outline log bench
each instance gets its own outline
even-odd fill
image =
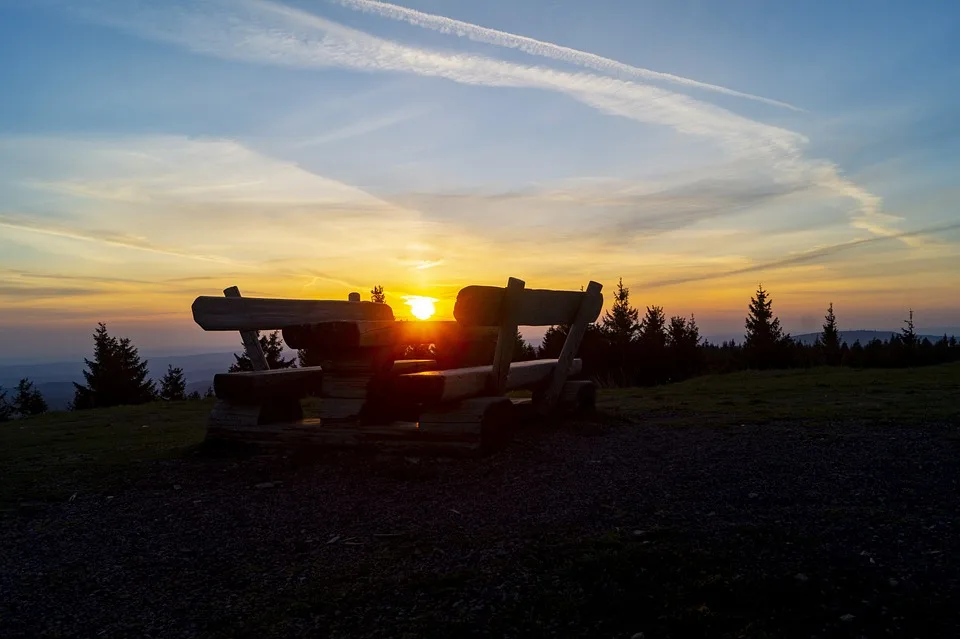
[[[550,416],[558,410],[591,410],[596,392],[591,382],[567,380],[581,370],[581,361],[575,357],[588,324],[596,320],[602,306],[601,285],[591,281],[585,291],[557,291],[526,289],[523,281],[511,278],[506,288],[470,285],[459,292],[454,311],[455,321],[396,321],[388,305],[356,301],[243,298],[236,287],[224,290],[224,297],[200,296],[193,304],[193,318],[204,330],[239,331],[255,371],[217,374],[213,382],[217,401],[208,421],[207,438],[270,445],[319,445],[327,447],[375,447],[382,450],[429,451],[451,454],[489,452],[503,447],[514,430],[522,404],[540,416]],[[511,363],[518,325],[540,326],[569,325],[566,341],[559,358]],[[491,364],[439,370],[435,359],[402,359],[405,348],[417,344],[479,345],[493,349]],[[320,365],[269,371],[258,341],[258,331],[279,329],[290,348],[307,349]],[[304,419],[301,399],[319,397],[319,419]],[[532,400],[511,400],[505,393],[515,390],[533,390]]]

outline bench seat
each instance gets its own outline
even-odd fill
[[[399,375],[391,380],[391,394],[407,401],[428,404],[448,402],[484,395],[488,388],[493,369],[492,365],[474,367],[423,372]],[[530,389],[549,382],[558,363],[558,359],[543,359],[512,363],[508,372],[506,390]],[[568,372],[571,376],[580,372],[583,362],[579,359],[574,359]]]

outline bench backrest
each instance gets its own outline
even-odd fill
[[[278,299],[265,298],[200,296],[193,302],[192,309],[194,321],[206,331],[274,330],[292,326],[332,321],[373,321],[394,320],[392,309],[386,304],[358,301]]]
[[[513,310],[515,322],[521,326],[537,326],[568,325],[574,322],[584,302],[589,306],[586,312],[587,320],[590,324],[598,318],[602,308],[603,300],[602,295],[588,296],[586,292],[531,289],[524,288],[517,293],[516,306]],[[454,317],[461,324],[473,326],[500,326],[502,322],[507,289],[493,286],[468,286],[459,291],[454,310]]]
[[[603,302],[600,284],[591,281],[584,292],[526,289],[524,281],[510,277],[505,288],[485,286],[467,286],[459,292],[454,310],[455,319],[462,324],[476,326],[499,326],[499,331],[490,382],[490,393],[501,394],[505,391],[507,377],[517,337],[518,326],[568,325],[570,329],[556,371],[556,375],[548,390],[548,397],[557,392],[580,345],[587,326],[599,317]],[[552,400],[547,403],[552,407]]]

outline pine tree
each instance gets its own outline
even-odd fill
[[[830,303],[826,314],[822,332],[818,338],[820,347],[824,355],[825,363],[830,366],[838,366],[841,362],[841,336],[838,330],[837,322],[832,303]]]
[[[375,303],[385,303],[385,295],[383,287],[380,285],[376,285],[371,291],[371,301]]]
[[[772,311],[772,300],[760,284],[758,288],[756,295],[750,299],[749,314],[745,322],[746,331],[743,349],[749,365],[756,368],[766,368],[775,367],[783,364],[784,354],[786,344],[789,340],[789,335],[783,335],[779,320]]]
[[[129,338],[116,338],[108,334],[105,324],[99,323],[94,335],[94,360],[84,359],[88,370],[84,371],[85,385],[75,383],[75,396],[71,406],[74,410],[98,407],[106,407],[124,404],[141,404],[155,399],[155,388],[153,382],[149,380],[148,361],[140,359],[137,349],[132,344]]]
[[[160,381],[160,385],[159,398],[165,401],[181,401],[186,399],[186,384],[183,369],[169,365],[166,373]]]
[[[210,386],[204,394],[202,399],[207,399],[214,398],[215,394],[214,390],[212,386]]]
[[[537,350],[525,340],[518,329],[511,360],[514,361],[526,361],[536,359],[537,355]]]
[[[610,310],[605,313],[602,319],[602,328],[607,337],[615,347],[625,349],[631,343],[640,327],[639,322],[639,310],[631,306],[629,300],[629,289],[623,286],[621,277],[614,295],[614,303]]]
[[[284,349],[284,344],[281,336],[280,331],[273,331],[267,336],[259,335],[259,342],[266,358],[269,369],[281,369],[295,367],[296,362],[295,358],[286,359],[283,355]],[[229,372],[252,371],[253,367],[251,362],[245,351],[240,355],[234,354],[236,362],[229,367]]]
[[[648,306],[644,317],[640,323],[637,339],[641,344],[660,349],[665,348],[667,341],[666,319],[662,307],[656,306]]]
[[[10,420],[13,418],[14,414],[13,406],[9,402],[7,398],[7,391],[0,385],[0,422],[5,422]]]
[[[701,371],[703,364],[703,355],[701,351],[701,339],[695,318],[692,314],[689,321],[682,317],[676,316],[671,318],[667,331],[667,351],[672,380],[678,380],[687,378]]]
[[[637,381],[643,384],[653,384],[665,382],[670,376],[670,372],[667,368],[666,353],[667,334],[666,329],[666,319],[662,307],[656,306],[647,306],[645,314],[639,325],[639,329],[635,342],[636,357],[632,360],[630,368],[638,375]]]
[[[916,346],[918,343],[918,339],[915,330],[913,318],[913,310],[909,309],[908,319],[904,321],[905,327],[901,331],[901,338],[904,344],[909,348]]]
[[[26,378],[22,378],[18,384],[17,391],[12,401],[12,405],[13,409],[20,417],[24,417],[41,414],[48,411],[48,406],[40,391],[36,389],[31,381]]]
[[[197,401],[201,400],[201,396],[199,392],[195,390],[188,395],[186,399],[190,401]]]
[[[543,337],[537,352],[539,358],[546,358],[553,359],[559,357],[568,334],[570,326],[566,325],[556,325],[548,328]]]

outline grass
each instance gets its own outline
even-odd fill
[[[213,405],[212,399],[198,402],[155,403],[139,406],[127,406],[71,412],[54,412],[31,418],[0,424],[0,465],[3,469],[4,481],[0,483],[0,502],[28,499],[35,500],[66,497],[82,485],[99,484],[138,464],[183,456],[196,449],[203,440],[206,417]]]
[[[753,371],[699,377],[681,383],[651,388],[612,389],[600,392],[597,407],[609,414],[630,416],[650,416],[668,419],[679,424],[709,422],[716,425],[768,423],[778,421],[866,421],[907,424],[952,421],[960,419],[960,362],[946,365],[907,369],[880,369],[860,370],[823,367],[805,370]]]
[[[675,384],[651,388],[610,389],[600,392],[598,406],[605,414],[660,419],[679,425],[705,422],[716,425],[751,424],[784,421],[863,421],[910,423],[960,420],[960,363],[939,366],[896,370],[860,370],[829,368],[781,371],[753,371],[701,377]],[[73,412],[57,412],[0,425],[0,464],[5,479],[0,484],[0,502],[67,498],[81,487],[109,485],[111,478],[119,480],[123,471],[150,462],[187,456],[203,441],[205,422],[214,400],[196,402],[162,403]],[[307,401],[306,412],[311,413],[313,407]]]

